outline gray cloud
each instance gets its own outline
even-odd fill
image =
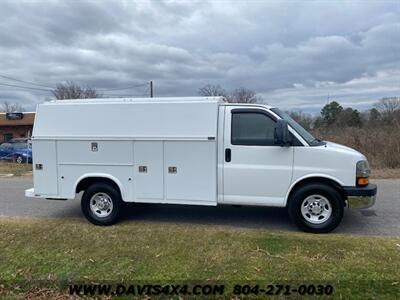
[[[68,79],[102,89],[128,86],[154,80],[156,95],[162,96],[179,95],[196,95],[198,88],[207,83],[222,84],[228,91],[242,85],[254,89],[270,103],[293,109],[313,110],[325,103],[328,94],[348,105],[366,107],[381,97],[400,94],[400,7],[396,1],[306,1],[299,2],[221,1],[139,1],[50,1],[26,2],[2,1],[0,13],[0,73],[25,80],[39,82],[51,86]],[[45,91],[32,91],[0,86],[0,101],[8,100],[18,102],[30,109],[51,94]],[[135,90],[121,91],[120,94],[144,95],[146,90],[142,87]],[[0,83],[16,83],[0,78]]]

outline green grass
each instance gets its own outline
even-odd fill
[[[28,164],[24,163],[20,164],[8,162],[0,162],[0,174],[15,174],[13,175],[20,176],[25,174],[28,172],[32,171],[32,164]]]
[[[358,237],[332,234],[326,235],[316,235],[300,233],[275,232],[255,229],[242,229],[211,225],[176,225],[164,223],[131,222],[109,227],[97,227],[80,220],[38,220],[1,218],[0,223],[0,279],[4,285],[0,290],[0,296],[25,297],[40,280],[44,280],[44,286],[55,292],[68,282],[109,282],[178,283],[187,282],[204,283],[208,280],[229,285],[252,283],[290,283],[295,284],[330,283],[335,287],[334,298],[363,298],[392,299],[399,295],[400,279],[400,238]]]

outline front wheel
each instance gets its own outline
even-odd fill
[[[21,164],[24,162],[24,158],[20,155],[19,155],[14,158],[14,159],[16,163]]]
[[[104,183],[95,183],[88,187],[84,193],[82,197],[81,204],[81,208],[83,213],[88,220],[92,223],[96,225],[111,225],[117,222],[120,214],[122,204],[122,200],[119,192],[112,186],[108,184]]]
[[[289,214],[293,222],[301,229],[308,232],[319,233],[326,233],[335,229],[340,223],[343,216],[344,207],[344,203],[339,193],[335,189],[328,185],[314,183],[316,184],[308,184],[297,189],[293,194],[291,198],[288,207]]]

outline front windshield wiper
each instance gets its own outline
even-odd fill
[[[318,138],[314,138],[314,140],[312,140],[311,144],[314,145],[322,145],[326,144],[324,141]]]

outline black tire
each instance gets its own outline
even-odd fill
[[[296,190],[294,192],[289,200],[288,209],[289,215],[292,221],[303,231],[315,233],[327,233],[335,229],[340,223],[342,219],[344,210],[344,202],[337,190],[328,185],[324,184],[313,183],[302,186]],[[323,201],[328,200],[330,205],[327,210],[331,209],[330,216],[323,222],[324,217],[322,217],[322,223],[316,224],[314,223],[319,221],[310,222],[311,217],[317,218],[321,216],[311,216],[311,214],[304,213],[307,216],[303,216],[302,211],[302,203],[304,206],[304,210],[306,210],[310,207],[305,200],[309,197],[315,197],[317,200],[322,198]],[[315,209],[319,210],[321,206]],[[308,204],[314,204],[313,202]]]
[[[81,208],[84,215],[88,221],[96,225],[106,226],[114,224],[118,221],[122,209],[123,201],[119,191],[109,184],[99,182],[91,185],[86,189],[82,197],[81,202]],[[111,200],[112,204],[112,208],[108,215],[102,217],[96,214],[91,208],[90,204],[92,199],[96,195],[105,195]]]

